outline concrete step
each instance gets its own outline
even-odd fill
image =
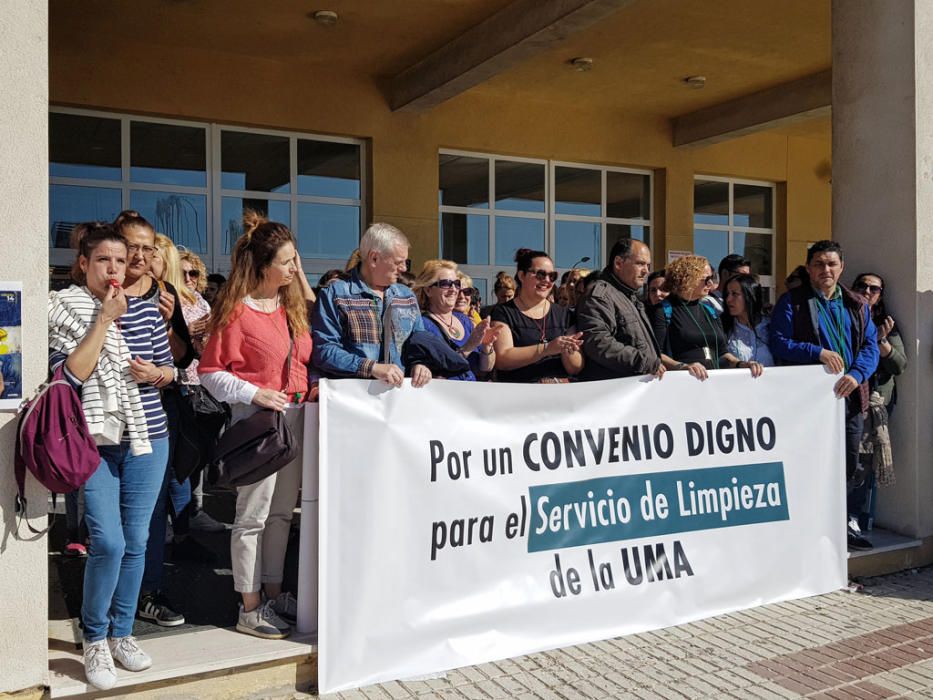
[[[309,691],[317,682],[317,654],[316,639],[313,635],[295,636],[285,640],[265,640],[238,633],[232,628],[209,628],[177,634],[149,635],[139,641],[153,659],[153,668],[134,674],[118,667],[118,686],[104,694],[85,684],[81,647],[61,633],[50,639],[49,660],[50,698],[113,697],[131,696],[136,700],[162,698],[206,700],[284,695],[290,692]]]

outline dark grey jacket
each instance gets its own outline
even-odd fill
[[[657,371],[660,363],[660,351],[643,305],[636,292],[622,284],[612,272],[603,271],[589,293],[577,306],[576,328],[584,334],[583,352],[587,360],[580,379],[593,380],[651,374]]]

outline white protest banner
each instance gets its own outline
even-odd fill
[[[518,385],[436,381],[423,388],[386,389],[375,382],[352,380],[322,382],[320,440],[321,490],[319,690],[329,692],[673,625],[734,610],[837,590],[846,584],[843,402],[833,396],[834,377],[818,367],[769,368],[756,380],[745,370],[716,371],[703,383],[683,372],[668,372],[661,381],[638,378],[566,385]]]

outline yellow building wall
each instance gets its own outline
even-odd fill
[[[438,254],[437,152],[444,147],[498,154],[654,169],[656,173],[653,233],[656,265],[663,264],[668,249],[692,249],[692,186],[695,173],[780,182],[778,202],[778,239],[775,272],[778,279],[802,260],[806,242],[829,236],[831,203],[828,177],[820,177],[821,164],[829,160],[830,140],[764,133],[702,148],[673,149],[669,121],[623,109],[616,112],[587,108],[585,92],[573,105],[507,99],[480,86],[423,114],[391,113],[377,81],[362,76],[341,74],[320,62],[284,63],[233,53],[220,53],[185,48],[141,47],[130,42],[82,43],[54,41],[50,57],[50,97],[52,104],[314,133],[349,136],[368,139],[371,177],[367,183],[371,218],[397,224],[413,242],[412,256],[415,266]]]

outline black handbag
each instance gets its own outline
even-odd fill
[[[228,405],[215,399],[202,385],[182,385],[174,398],[177,402],[179,417],[177,437],[173,459],[173,467],[176,480],[180,483],[191,477],[193,482],[196,474],[207,465],[215,450],[215,446],[221,431],[229,424],[230,412]],[[169,398],[168,392],[163,392],[163,401]]]
[[[298,444],[287,423],[284,412],[267,409],[261,409],[251,416],[232,425],[218,440],[212,461],[208,468],[208,478],[212,484],[228,487],[239,487],[254,484],[271,475],[291,462],[298,456]],[[289,353],[285,367],[286,386],[283,391],[287,390],[294,341],[289,331]]]

